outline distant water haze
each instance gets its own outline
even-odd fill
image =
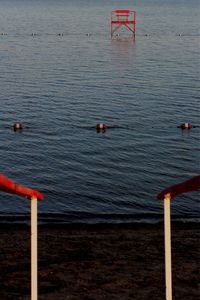
[[[163,206],[155,197],[165,187],[185,180],[199,174],[200,155],[199,97],[199,5],[197,0],[138,1],[72,0],[44,1],[0,0],[0,104],[0,146],[1,172],[17,182],[40,190],[45,196],[45,200],[39,204],[39,222],[81,222],[86,223],[115,222],[157,222],[163,218]],[[135,9],[137,13],[137,29],[135,42],[132,38],[123,38],[125,32],[122,30],[119,37],[110,40],[110,12],[114,9]],[[0,222],[29,222],[29,201],[5,194],[0,194]],[[173,220],[198,221],[199,213],[199,192],[193,192],[176,198],[172,202],[172,216]],[[185,121],[197,126],[189,130],[182,130],[176,127]],[[16,122],[22,122],[25,126],[24,130],[13,132],[12,125]],[[104,123],[112,127],[98,133],[95,128],[97,123]]]

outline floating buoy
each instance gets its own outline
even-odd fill
[[[13,126],[14,131],[18,130],[22,130],[24,127],[25,126],[21,123],[14,123]]]
[[[106,124],[102,123],[100,123],[96,125],[96,129],[99,130],[104,130],[108,128]]]
[[[178,126],[178,128],[185,129],[190,129],[194,127],[189,123],[182,123],[182,124]]]

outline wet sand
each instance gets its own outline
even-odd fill
[[[39,235],[38,251],[39,291],[39,300],[139,300],[165,300],[164,253],[164,247],[163,224],[153,225],[107,225],[64,225],[40,226],[38,231]],[[1,225],[0,234],[0,300],[10,299],[14,300],[21,299],[26,300],[30,299],[30,226]],[[173,298],[174,300],[199,300],[199,248],[200,224],[184,224],[172,223]]]

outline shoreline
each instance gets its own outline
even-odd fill
[[[57,300],[61,299],[80,300],[150,300],[165,300],[164,248],[164,236],[163,223],[158,224],[72,224],[42,225],[38,226],[38,250],[39,300]],[[30,226],[25,225],[5,224],[0,227],[0,254],[1,258],[0,267],[0,299],[5,300],[30,300]],[[199,253],[200,223],[182,223],[172,222],[172,257],[173,279],[173,298],[179,300],[180,299],[194,300],[198,299],[198,273]]]
[[[140,221],[136,222],[130,221],[125,222],[121,221],[115,222],[114,221],[108,222],[104,221],[100,222],[82,222],[84,221],[76,222],[60,222],[62,221],[56,222],[48,222],[40,221],[38,218],[38,228],[59,228],[59,227],[67,229],[72,228],[86,228],[90,229],[91,228],[100,229],[106,227],[104,228],[121,227],[133,228],[142,227],[149,227],[147,228],[159,227],[163,225],[164,223],[164,213],[163,216],[162,220],[152,221]],[[19,222],[14,219],[16,218],[9,218],[9,221],[5,221],[4,219],[3,223],[0,219],[0,230],[3,229],[23,229],[30,228],[30,216],[32,215],[29,215],[29,219],[25,222]],[[193,228],[200,227],[200,219],[196,217],[197,218],[187,219],[178,219],[171,217],[171,224],[173,225],[177,228],[181,227],[182,228]]]

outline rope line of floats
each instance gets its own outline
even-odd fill
[[[92,128],[96,128],[96,131],[99,132],[104,132],[108,129],[115,128],[120,128],[120,126],[111,126],[104,123],[100,123],[96,124],[97,125],[90,127]],[[193,125],[190,123],[183,123],[177,126],[177,128],[180,128],[182,130],[191,130],[193,128],[197,128],[198,126]],[[14,131],[22,131],[25,127],[26,126],[22,123],[14,123],[12,127]]]
[[[41,33],[33,32],[30,34],[19,34],[21,33],[16,34],[17,36],[22,35],[22,36],[27,35],[25,36],[39,37],[45,35],[53,36],[51,35],[58,36],[67,36],[72,34],[70,33],[65,32],[53,33]],[[177,33],[172,36],[183,37],[199,37],[199,35],[198,33],[194,34],[181,33]],[[152,34],[147,33],[143,34],[138,34],[138,36],[143,36],[147,37],[156,36],[156,34]],[[10,35],[9,33],[5,32],[0,32],[0,36],[12,36],[12,34]],[[96,33],[85,33],[86,36],[89,36],[96,35]],[[117,36],[120,36],[120,34],[117,34]]]

